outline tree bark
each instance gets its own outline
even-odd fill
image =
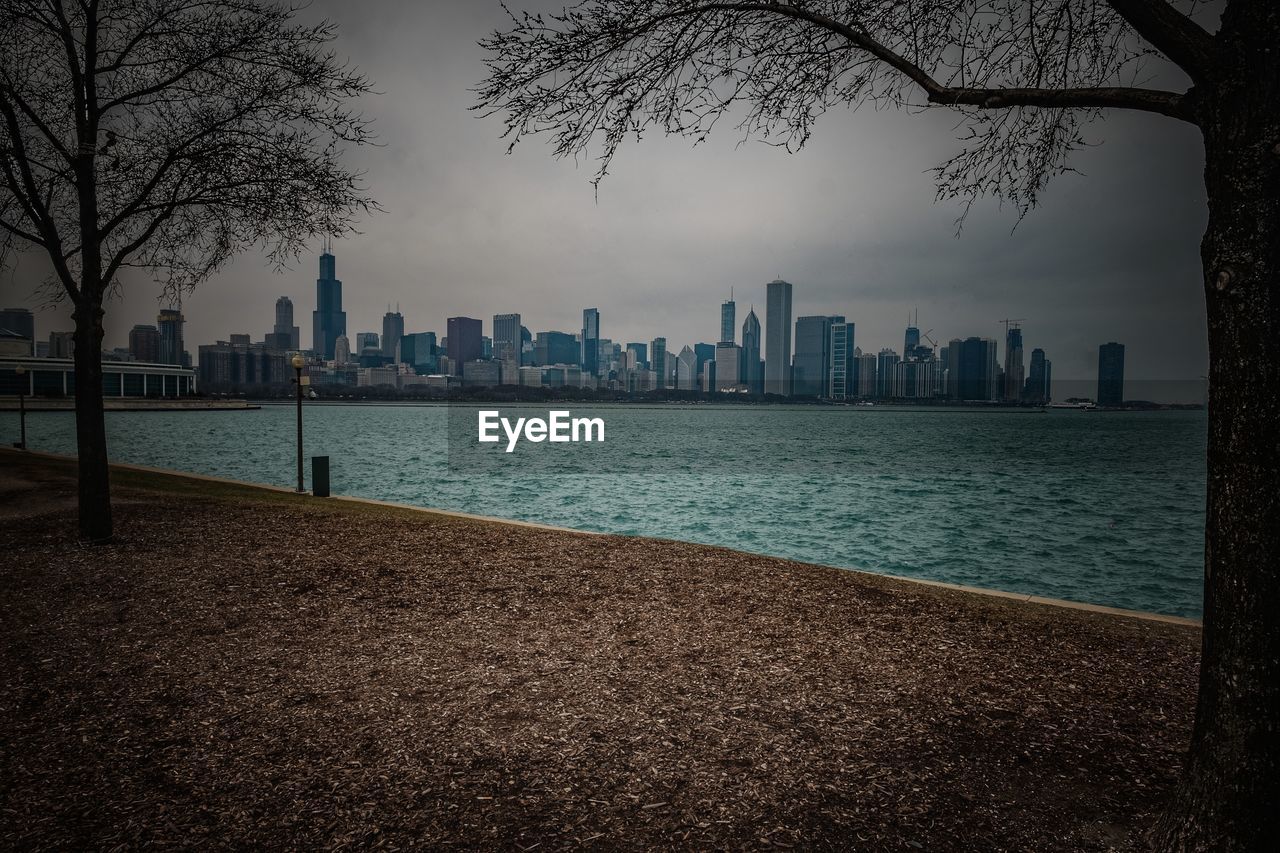
[[[1209,222],[1202,249],[1210,357],[1210,380],[1204,628],[1198,705],[1187,767],[1170,807],[1155,827],[1153,840],[1160,851],[1238,851],[1272,849],[1280,835],[1280,568],[1276,563],[1280,548],[1280,307],[1275,287],[1280,269],[1280,53],[1280,9],[1272,2],[1233,0],[1217,37],[1217,67],[1197,106],[1205,143]]]
[[[81,299],[72,314],[75,324],[74,336],[75,396],[78,463],[78,526],[80,539],[87,542],[100,543],[109,541],[113,533],[103,393],[103,375],[101,349],[104,332],[102,322],[104,312],[100,303],[89,299]]]

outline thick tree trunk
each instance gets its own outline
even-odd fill
[[[99,543],[109,541],[113,531],[110,497],[109,474],[104,412],[101,348],[103,337],[103,310],[99,304],[86,299],[76,305],[73,315],[75,323],[74,340],[75,344],[74,365],[78,468],[78,509],[80,538],[88,542]]]
[[[1236,0],[1229,7],[1217,38],[1218,70],[1201,92],[1200,122],[1204,135],[1210,220],[1202,246],[1210,353],[1210,382],[1204,631],[1197,716],[1186,771],[1172,804],[1153,834],[1156,849],[1234,851],[1274,849],[1280,838],[1280,565],[1280,304],[1276,287],[1280,274],[1280,10],[1274,2]]]

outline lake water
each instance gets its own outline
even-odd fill
[[[975,411],[796,406],[670,405],[556,406],[606,420],[604,444],[525,444],[505,455],[502,445],[476,445],[476,405],[307,405],[306,454],[331,456],[333,492],[591,530],[701,542],[817,563],[1185,616],[1201,615],[1206,417],[1204,412],[1123,413]],[[107,413],[111,459],[286,486],[294,484],[294,412],[291,406],[266,406],[258,411]],[[32,449],[74,453],[74,419],[67,412],[28,415],[28,440]],[[17,440],[17,415],[0,412],[0,442]],[[508,416],[546,415],[546,409],[494,405]]]

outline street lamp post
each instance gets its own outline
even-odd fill
[[[20,425],[20,440],[17,446],[19,449],[26,450],[25,406],[25,397],[27,388],[26,369],[23,365],[19,365],[14,369],[19,381]]]
[[[303,394],[302,371],[304,361],[301,355],[294,355],[291,362],[296,374],[295,378],[296,390],[296,423],[297,439],[296,443],[297,463],[297,485],[296,492],[305,494],[304,477],[302,412]]]

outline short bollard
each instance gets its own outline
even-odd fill
[[[312,456],[312,492],[315,497],[330,497],[330,468],[328,456]]]

